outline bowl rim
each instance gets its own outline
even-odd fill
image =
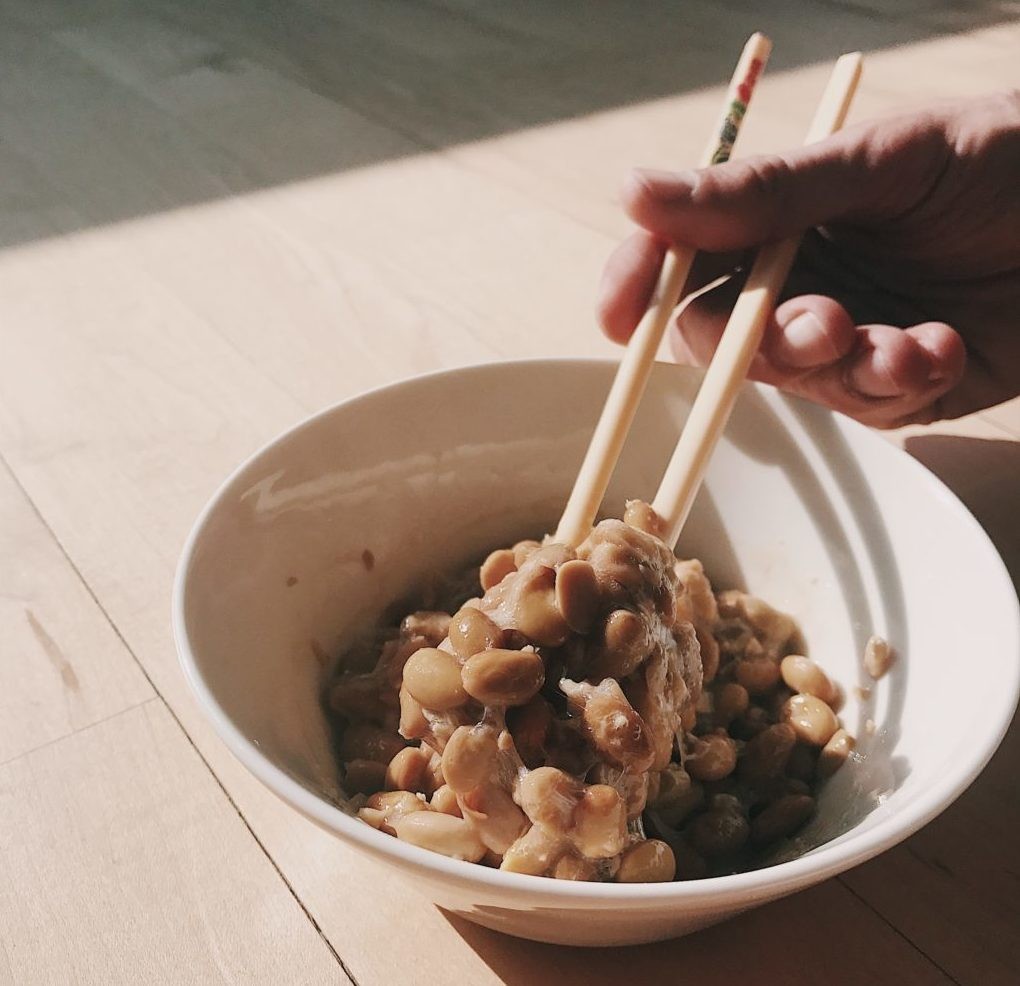
[[[445,881],[497,893],[509,892],[576,906],[611,907],[621,904],[655,904],[773,898],[849,869],[902,842],[949,807],[979,775],[999,747],[1011,723],[1020,695],[1020,660],[1012,664],[1009,680],[1002,680],[996,714],[994,728],[986,734],[978,753],[956,772],[950,764],[943,777],[889,817],[880,819],[864,833],[849,832],[792,860],[746,872],[690,881],[627,884],[574,882],[503,871],[458,860],[401,841],[375,829],[303,786],[273,762],[233,723],[204,680],[189,640],[185,611],[187,588],[199,541],[210,518],[240,478],[258,459],[304,430],[362,400],[422,382],[455,375],[492,372],[499,368],[576,367],[610,369],[619,363],[612,358],[544,357],[489,361],[446,368],[406,377],[353,395],[307,416],[252,452],[221,482],[200,512],[183,545],[174,580],[172,596],[172,630],[182,670],[202,710],[232,754],[271,791],[307,817],[361,849]],[[1020,604],[1010,575],[995,545],[967,507],[938,477],[908,453],[873,434],[866,426],[808,401],[782,393],[783,398],[807,410],[834,418],[838,427],[849,429],[900,461],[945,502],[977,538],[988,553],[988,575],[1013,601],[1010,649],[1020,657]],[[703,370],[671,364],[656,364],[672,366],[676,372],[703,376]],[[747,381],[743,387],[777,392],[776,387]]]

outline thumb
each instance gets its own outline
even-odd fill
[[[659,238],[714,252],[744,249],[838,220],[878,221],[902,215],[923,198],[939,171],[948,149],[935,119],[913,116],[860,126],[788,153],[753,157],[693,171],[671,172],[637,169],[628,176],[622,194],[624,206],[631,218]]]

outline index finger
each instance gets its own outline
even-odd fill
[[[616,247],[603,268],[597,305],[597,314],[602,329],[611,340],[620,343],[627,342],[649,305],[667,248],[665,243],[643,230],[638,230]]]

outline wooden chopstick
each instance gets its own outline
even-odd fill
[[[799,235],[763,247],[759,252],[743,289],[733,309],[715,354],[709,366],[652,505],[665,522],[664,540],[671,548],[675,546],[701,483],[710,457],[732,411],[736,399],[793,262],[801,239]],[[808,145],[824,138],[841,129],[860,78],[862,59],[860,52],[842,55],[836,63],[805,140]]]
[[[667,253],[650,306],[633,335],[622,359],[554,537],[556,542],[575,545],[587,536],[599,508],[648,379],[652,365],[671,315],[679,300],[695,256],[694,249],[675,247]],[[742,51],[728,88],[721,118],[706,147],[699,166],[705,167],[728,160],[755,85],[771,53],[771,41],[761,33],[754,33]]]

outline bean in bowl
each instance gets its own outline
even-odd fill
[[[575,550],[561,544],[526,541],[492,552],[475,572],[474,587],[445,610],[414,610],[381,636],[366,673],[340,672],[329,683],[324,699],[335,727],[343,784],[365,823],[407,842],[448,856],[510,871],[573,880],[652,882],[694,879],[755,868],[780,842],[796,834],[813,815],[818,788],[850,757],[855,743],[837,718],[840,690],[804,651],[795,621],[754,596],[733,589],[715,593],[698,560],[678,560],[658,537],[659,519],[644,502],[630,501],[623,520],[604,520]]]

